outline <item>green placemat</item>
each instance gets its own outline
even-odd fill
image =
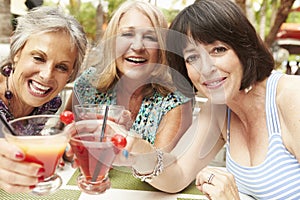
[[[79,199],[79,197],[81,193],[79,190],[69,190],[61,189],[54,193],[46,196],[37,196],[30,194],[24,193],[20,193],[12,194],[8,193],[1,189],[0,190],[0,199],[3,200],[47,200],[51,199],[56,200],[72,200]]]
[[[77,185],[77,181],[76,183],[77,179],[77,178],[79,175],[80,174],[79,169],[77,169],[72,176],[68,182],[67,185]]]
[[[131,173],[122,171],[121,170],[111,169],[109,175],[111,182],[111,187],[117,189],[139,190],[148,191],[160,191],[158,190],[147,183],[143,182],[138,179],[134,178]],[[193,181],[189,186],[179,193],[186,194],[191,194],[200,195],[202,194],[195,186]],[[76,180],[79,174],[81,173],[77,169],[67,184],[68,185],[77,185]]]

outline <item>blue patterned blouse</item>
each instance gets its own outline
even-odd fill
[[[153,144],[155,140],[158,127],[162,118],[167,112],[176,107],[189,101],[190,99],[186,97],[178,91],[171,93],[164,97],[158,92],[154,91],[152,96],[143,98],[142,104],[135,120],[131,128],[131,130],[139,134],[146,140]],[[114,89],[104,93],[99,92],[91,83],[93,81],[98,77],[94,76],[96,69],[92,67],[82,73],[80,77],[77,78],[74,83],[74,91],[78,101],[82,104],[104,104],[113,105],[117,104],[116,99],[116,92]]]

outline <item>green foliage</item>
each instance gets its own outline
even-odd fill
[[[115,10],[118,9],[118,8],[122,3],[126,1],[127,0],[106,0],[108,3],[108,9],[107,18],[107,22],[109,22]]]
[[[300,23],[300,12],[291,12],[288,17],[286,21],[286,22],[291,23]]]
[[[79,10],[73,10],[73,14],[74,16],[82,25],[83,26],[88,38],[91,40],[94,40],[95,38],[97,24],[96,23],[96,9],[91,2],[86,2],[88,3],[81,3]],[[67,9],[72,10],[72,9],[69,5]]]
[[[179,12],[179,10],[167,9],[161,9],[168,22],[171,23],[176,16]]]

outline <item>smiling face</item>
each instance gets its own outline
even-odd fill
[[[26,105],[36,107],[40,106],[54,98],[65,86],[73,70],[75,60],[77,53],[76,49],[71,47],[70,37],[65,33],[60,31],[58,32],[54,32],[32,35],[27,41],[24,46],[24,48],[19,51],[14,58],[14,64],[13,82],[10,87],[14,94],[16,99]]]
[[[239,92],[240,85],[243,75],[242,66],[235,52],[228,45],[220,41],[216,41],[211,44],[203,44],[197,43],[195,44],[189,43],[183,52],[186,66],[187,67],[188,75],[196,88],[203,93],[206,97],[210,98],[213,103],[222,104],[227,103],[230,99],[234,99]]]
[[[150,21],[144,14],[139,11],[135,9],[131,9],[123,15],[119,22],[118,33],[116,40],[116,53],[117,57],[116,64],[121,74],[133,79],[146,79],[149,75],[155,66],[158,61],[159,45],[155,31]]]

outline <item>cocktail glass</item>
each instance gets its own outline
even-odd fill
[[[110,186],[110,181],[108,175],[109,171],[112,166],[112,163],[119,150],[111,141],[110,138],[114,135],[115,131],[107,124],[103,130],[103,123],[106,121],[109,125],[108,121],[118,122],[125,107],[117,105],[109,105],[107,111],[106,120],[104,120],[106,105],[88,104],[84,104],[82,105],[76,105],[75,110],[76,122],[75,126],[78,134],[71,137],[70,143],[72,150],[75,154],[81,173],[77,180],[78,185],[81,190],[89,194],[100,194],[106,191]]]
[[[36,115],[32,116],[24,117],[10,121],[9,123],[13,130],[15,134],[14,136],[6,127],[3,128],[6,140],[11,143],[15,144],[23,150],[25,154],[25,159],[24,161],[37,163],[43,165],[44,169],[45,169],[44,180],[43,182],[39,182],[36,186],[32,191],[33,194],[40,195],[47,195],[54,192],[59,189],[62,183],[61,177],[55,173],[58,161],[60,160],[63,154],[67,144],[70,138],[68,131],[64,131],[64,126],[57,115]]]
[[[81,172],[77,179],[77,184],[81,191],[90,194],[100,194],[104,192],[109,189],[111,184],[108,175],[118,150],[110,140],[110,136],[104,136],[100,142],[100,134],[89,133],[85,133],[80,133],[76,135],[72,136],[70,142],[72,149],[76,156],[77,161]]]
[[[104,117],[106,105],[104,104],[79,104],[74,106],[75,112],[76,121],[82,120],[85,119],[103,119]],[[107,105],[109,106],[108,115],[108,120],[115,121],[113,122],[118,122],[122,114],[122,111],[125,109],[124,106],[118,105]]]

